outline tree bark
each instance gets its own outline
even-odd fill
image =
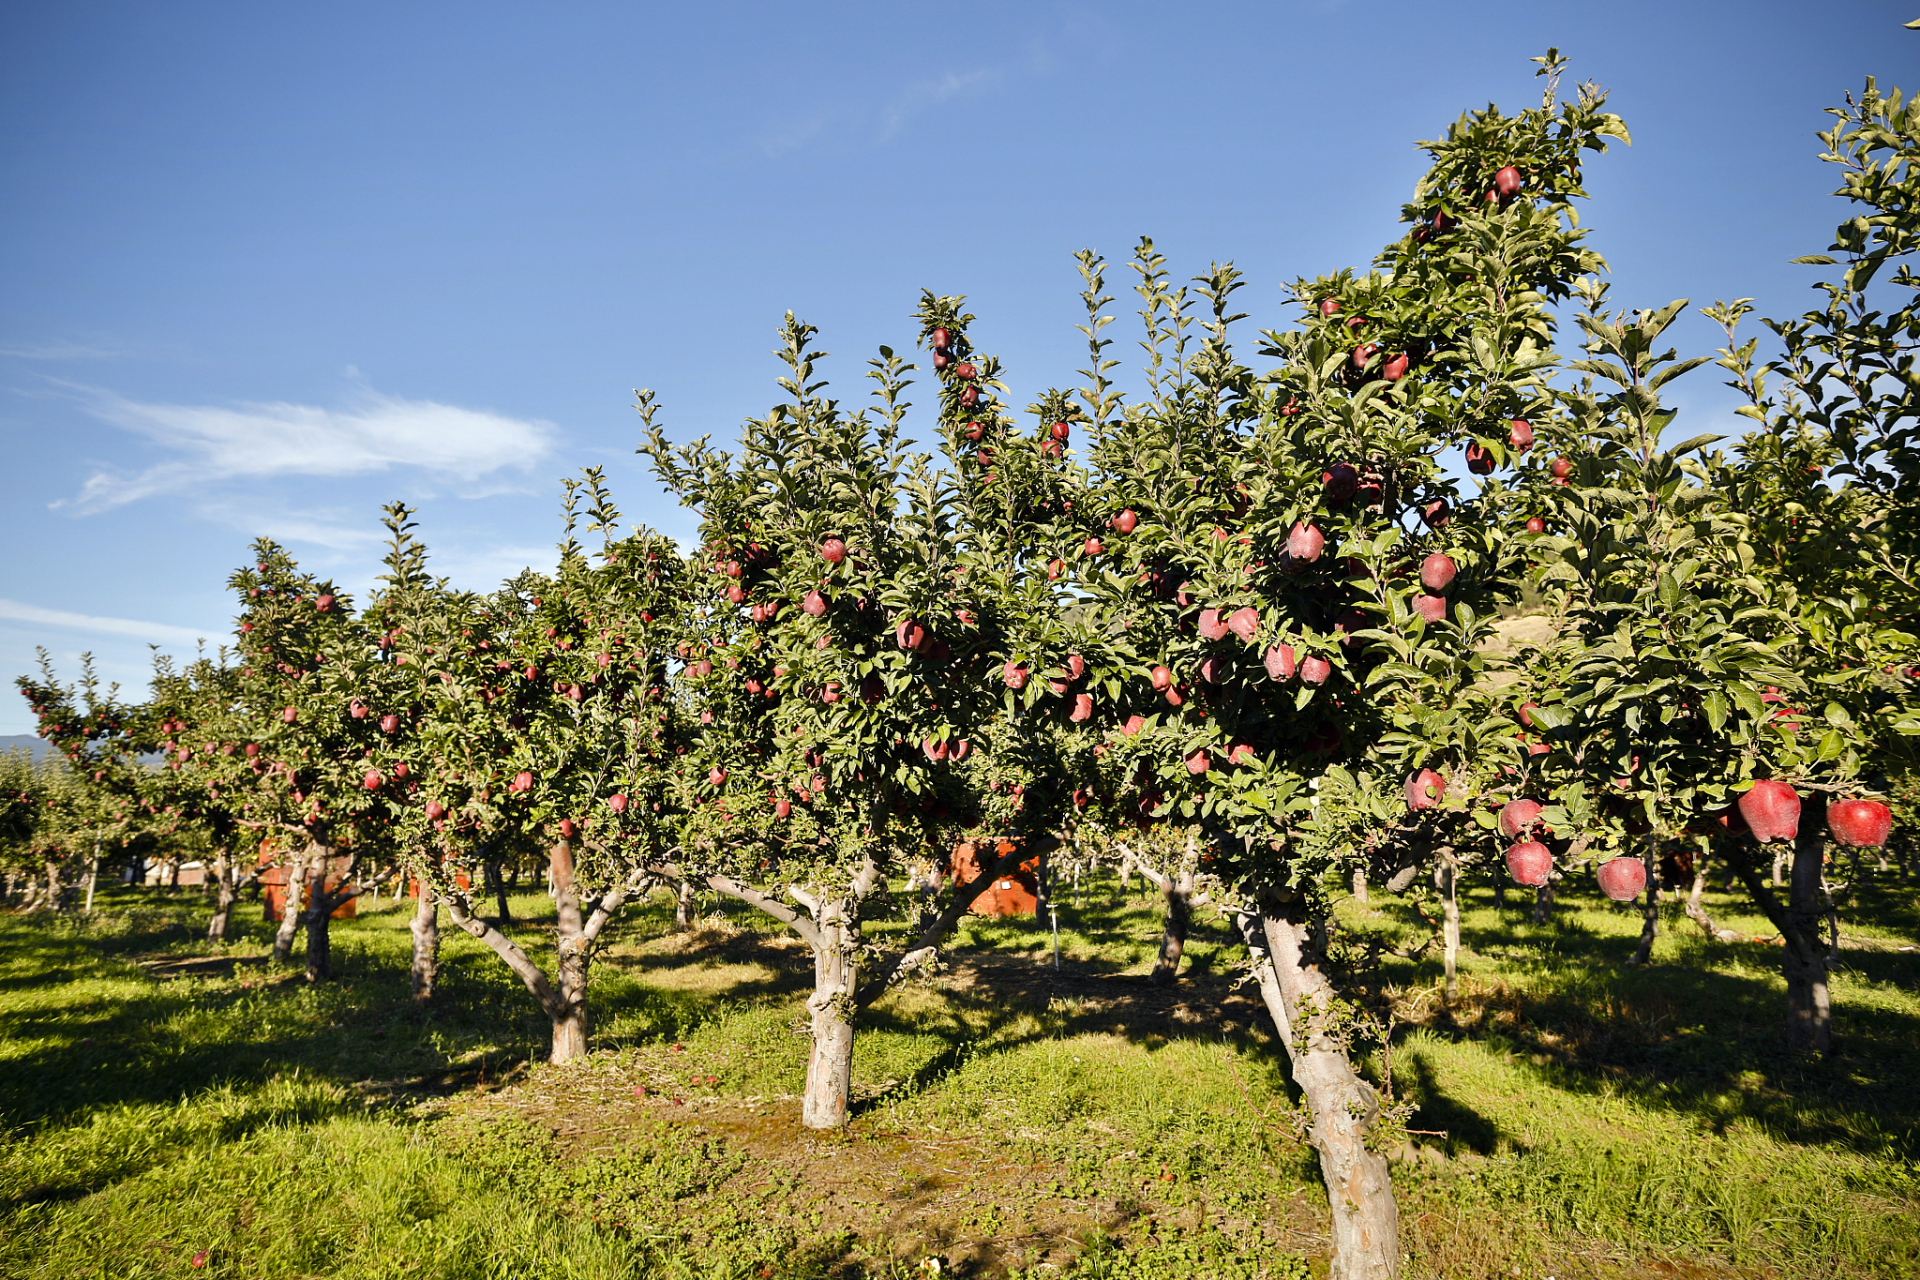
[[[689,932],[692,927],[692,908],[695,898],[695,888],[691,879],[684,879],[679,882],[676,895],[673,930],[677,932]]]
[[[1826,840],[1821,821],[1803,812],[1800,831],[1793,850],[1788,916],[1801,945],[1788,947],[1784,960],[1788,987],[1788,1047],[1798,1053],[1825,1053],[1831,1049],[1832,1034],[1827,952],[1818,935],[1825,916],[1821,890]]]
[[[489,858],[484,865],[484,870],[495,898],[500,922],[505,925],[511,925],[514,921],[504,877],[497,859]]]
[[[65,888],[61,881],[58,863],[52,860],[46,860],[44,864],[46,875],[46,910],[57,911],[62,908]]]
[[[99,861],[99,848],[97,840],[88,866],[83,913],[90,916],[92,912],[95,894]]]
[[[1163,931],[1159,952],[1149,981],[1159,986],[1176,982],[1191,921],[1194,878],[1191,867],[1184,866],[1159,878],[1163,899]]]
[[[1303,901],[1297,899],[1269,904],[1259,915],[1242,916],[1241,927],[1253,957],[1262,996],[1289,1056],[1294,1081],[1301,1089],[1310,1112],[1309,1138],[1317,1153],[1331,1208],[1333,1255],[1327,1280],[1393,1280],[1399,1269],[1398,1211],[1385,1158],[1367,1147],[1367,1139],[1381,1114],[1379,1096],[1353,1069],[1334,990],[1305,946],[1309,923]]]
[[[1435,873],[1437,886],[1442,894],[1442,909],[1444,994],[1448,1002],[1454,1001],[1457,993],[1457,964],[1460,935],[1460,921],[1457,896],[1458,866],[1452,849],[1442,849]]]
[[[1658,917],[1660,880],[1656,847],[1650,842],[1642,856],[1643,865],[1646,870],[1646,887],[1642,905],[1643,931],[1635,952],[1628,962],[1631,966],[1641,966],[1649,962],[1658,931]]]
[[[215,905],[206,936],[213,941],[225,941],[230,928],[232,909],[243,891],[258,879],[258,870],[243,878],[238,875],[238,867],[223,849],[216,858],[216,888]]]
[[[813,946],[815,985],[807,1003],[811,1024],[811,1046],[801,1117],[803,1126],[812,1129],[842,1128],[848,1121],[854,1038],[854,1017],[860,973],[857,960],[859,941],[858,914],[859,898],[852,894],[826,904],[816,918],[817,938]]]
[[[307,876],[309,855],[306,849],[287,861],[281,915],[272,952],[272,959],[277,963],[286,963],[290,961],[293,944],[303,911],[304,892]]]
[[[452,922],[488,947],[513,971],[551,1022],[550,1062],[563,1063],[574,1061],[588,1053],[587,986],[590,951],[604,927],[634,894],[646,891],[651,883],[647,871],[637,869],[623,882],[582,905],[578,897],[570,842],[561,840],[550,851],[549,871],[561,911],[561,924],[556,943],[556,978],[551,978],[492,923],[473,914],[471,899],[453,881],[444,898]]]
[[[429,879],[422,878],[418,880],[419,896],[410,926],[413,942],[410,975],[413,1001],[417,1005],[424,1005],[432,1001],[440,951],[439,904]]]
[[[1736,942],[1740,936],[1737,932],[1719,927],[1701,903],[1708,880],[1708,856],[1704,850],[1695,855],[1694,875],[1690,891],[1683,908],[1685,913],[1710,939],[1721,942]]]

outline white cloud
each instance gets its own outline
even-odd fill
[[[66,341],[0,345],[0,356],[23,359],[55,361],[110,358],[117,353],[111,351]]]
[[[901,133],[915,115],[929,108],[938,106],[972,90],[991,85],[1001,79],[1003,73],[996,69],[981,69],[963,73],[949,72],[935,79],[923,80],[908,87],[881,110],[879,140],[889,140]]]
[[[173,625],[136,620],[87,615],[45,608],[0,597],[0,619],[78,630],[133,637],[150,641],[173,643],[191,648],[203,639],[217,645],[231,630],[230,625],[198,631]]]
[[[520,419],[428,401],[406,400],[364,391],[356,409],[334,410],[283,402],[222,407],[143,403],[81,387],[87,409],[105,421],[148,437],[185,455],[130,476],[99,471],[89,478],[72,504],[86,511],[104,510],[158,494],[203,486],[220,480],[293,476],[344,476],[383,472],[396,467],[417,467],[466,482],[503,469],[525,469],[549,453],[558,430],[550,422]]]

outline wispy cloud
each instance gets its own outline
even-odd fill
[[[1003,70],[984,68],[966,72],[948,72],[941,76],[917,82],[909,86],[880,110],[879,141],[887,141],[901,133],[915,116],[928,109],[942,105],[967,93],[991,87],[1003,78]]]
[[[0,619],[17,622],[131,637],[158,642],[167,642],[191,647],[203,639],[216,644],[231,631],[228,626],[198,630],[147,621],[88,615],[46,608],[0,597]]]
[[[85,511],[100,511],[151,496],[238,478],[259,479],[292,476],[344,476],[382,472],[398,467],[419,467],[466,483],[505,469],[525,470],[550,452],[558,430],[548,421],[522,419],[430,401],[408,400],[362,390],[356,408],[338,410],[281,402],[224,407],[142,403],[90,388],[75,388],[87,410],[110,423],[145,436],[183,455],[130,476],[96,471],[71,504]]]
[[[0,356],[29,360],[56,361],[111,358],[119,353],[109,350],[66,341],[57,341],[44,343],[21,343],[0,345]]]

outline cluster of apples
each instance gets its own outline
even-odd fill
[[[1760,843],[1791,842],[1798,836],[1802,800],[1793,787],[1781,780],[1763,780],[1753,783],[1730,811],[1719,818],[1720,829],[1733,834],[1749,834]],[[1552,835],[1540,820],[1544,808],[1537,800],[1522,798],[1508,802],[1500,811],[1497,824],[1502,834],[1515,842],[1506,853],[1505,862],[1512,878],[1521,885],[1539,888],[1549,881],[1553,867],[1552,852],[1536,835]],[[1887,804],[1863,799],[1843,799],[1829,803],[1826,816],[1829,833],[1844,847],[1864,849],[1882,847],[1890,835],[1892,815]],[[1614,901],[1630,901],[1646,888],[1646,864],[1638,857],[1623,855],[1607,860],[1595,872],[1601,891]],[[1409,775],[1404,785],[1408,808],[1416,812],[1436,806],[1446,794],[1446,780],[1432,770],[1423,769]]]

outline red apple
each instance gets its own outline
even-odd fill
[[[843,540],[837,537],[828,537],[822,544],[820,551],[821,557],[830,564],[839,564],[845,559],[847,552],[846,546]]]
[[[841,684],[836,681],[829,681],[822,687],[821,698],[822,702],[829,705],[836,704],[841,698]]]
[[[1224,638],[1228,633],[1228,625],[1221,617],[1218,608],[1203,609],[1198,617],[1197,630],[1200,636],[1209,641],[1217,641]]]
[[[1428,624],[1439,623],[1445,619],[1447,611],[1447,603],[1444,597],[1422,594],[1416,594],[1411,601],[1412,609]]]
[[[1332,317],[1340,311],[1340,303],[1335,299],[1330,297],[1322,300],[1319,305],[1319,312],[1322,317]]]
[[[951,344],[951,335],[945,327],[939,327],[932,330],[929,337],[932,346],[936,348],[948,348]]]
[[[1545,845],[1534,841],[1514,844],[1506,853],[1506,863],[1510,874],[1517,883],[1533,887],[1543,886],[1549,882],[1553,861],[1551,853]]]
[[[945,761],[948,757],[950,750],[948,742],[930,737],[923,739],[922,747],[923,752],[929,761],[937,763]]]
[[[815,590],[807,593],[803,600],[803,611],[809,615],[817,618],[823,616],[828,610],[828,601],[819,591]]]
[[[1104,544],[1096,537],[1090,537],[1083,543],[1083,553],[1088,556],[1098,556],[1104,552]]]
[[[1026,665],[1013,660],[1008,660],[1003,667],[1003,682],[1009,688],[1017,690],[1023,688],[1029,677],[1029,669]]]
[[[727,777],[727,771],[719,766],[714,766],[709,770],[708,779],[711,786],[718,787],[724,783]]]
[[[369,791],[376,790],[384,784],[384,777],[378,769],[370,769],[363,775],[363,787]]]
[[[1287,541],[1287,553],[1296,562],[1311,563],[1319,559],[1325,547],[1325,536],[1316,526],[1303,522],[1296,522],[1289,533]]]
[[[1848,799],[1830,803],[1827,812],[1828,827],[1837,842],[1849,848],[1877,848],[1885,845],[1890,834],[1892,818],[1889,806],[1873,801]]]
[[[1141,732],[1144,727],[1144,718],[1138,714],[1132,714],[1122,727],[1122,732],[1128,736],[1135,736]]]
[[[1074,708],[1070,716],[1070,721],[1080,723],[1090,719],[1093,713],[1093,700],[1090,695],[1083,693],[1075,696]]]
[[[791,815],[791,803],[785,798],[774,800],[773,809],[776,818],[784,820]]]
[[[1509,442],[1514,450],[1523,453],[1530,450],[1534,442],[1534,432],[1529,422],[1524,419],[1510,419]]]
[[[1445,592],[1455,579],[1457,572],[1457,564],[1445,554],[1436,552],[1427,556],[1422,563],[1420,574],[1421,582],[1428,592],[1437,594]]]
[[[1738,808],[1755,839],[1763,843],[1794,840],[1797,834],[1801,805],[1800,797],[1789,784],[1775,780],[1756,781],[1739,799]]]
[[[1543,518],[1537,517],[1530,517],[1525,523],[1525,527],[1528,532],[1537,534],[1545,532],[1545,523]]]
[[[1051,433],[1053,440],[1064,442],[1068,440],[1070,435],[1070,425],[1063,421],[1052,424]]]
[[[616,793],[608,798],[607,803],[609,809],[616,815],[624,814],[628,807],[629,801],[627,796],[623,793]]]
[[[1309,656],[1300,661],[1299,674],[1303,683],[1313,686],[1323,685],[1331,675],[1331,665],[1328,660],[1317,656]]]
[[[1329,506],[1336,507],[1344,505],[1352,499],[1359,487],[1359,473],[1351,464],[1337,463],[1322,474],[1323,499]]]
[[[1129,508],[1121,511],[1113,518],[1113,527],[1115,531],[1123,535],[1131,534],[1137,527],[1139,518],[1136,512]]]
[[[978,443],[983,437],[986,426],[982,423],[976,421],[967,423],[964,432],[964,436],[968,441]]]
[[[1058,580],[1064,572],[1065,567],[1063,559],[1055,558],[1048,563],[1047,574],[1049,581]]]
[[[368,713],[368,709],[364,703],[356,699],[350,703],[349,712],[353,719],[364,719]]]
[[[1364,368],[1379,350],[1378,344],[1370,343],[1364,343],[1353,349],[1350,359],[1352,367],[1356,369]],[[1349,325],[1355,324],[1356,320],[1350,320]]]
[[[1550,466],[1550,473],[1555,480],[1564,481],[1572,475],[1575,469],[1575,464],[1569,459],[1562,457],[1554,460]]]
[[[1482,444],[1476,442],[1466,447],[1465,456],[1467,469],[1473,474],[1482,475],[1490,474],[1494,468],[1494,461],[1491,452]]]
[[[509,785],[509,790],[516,793],[523,793],[531,789],[534,784],[533,776],[530,771],[522,771],[516,775]]]
[[[951,362],[951,357],[943,351],[936,350],[932,358],[933,367],[937,371],[944,370]]]
[[[334,596],[330,594],[322,594],[315,598],[314,603],[316,610],[320,612],[329,612],[334,604]]]
[[[1539,709],[1538,704],[1530,701],[1521,705],[1518,709],[1518,716],[1523,725],[1529,728],[1540,728],[1531,713]]]
[[[439,821],[444,817],[447,811],[445,807],[436,801],[430,801],[425,805],[424,812],[426,817],[431,821]]]
[[[283,710],[282,715],[283,722],[289,724],[295,723],[298,717],[298,713],[296,708],[289,706]]]
[[[1535,800],[1522,798],[1511,801],[1502,807],[1499,814],[1499,825],[1501,832],[1510,838],[1518,838],[1529,831],[1541,814],[1543,806]]]
[[[1152,687],[1157,691],[1163,692],[1169,689],[1172,683],[1172,674],[1169,668],[1164,665],[1157,665],[1152,669],[1150,676]]]
[[[1210,768],[1210,754],[1206,748],[1198,748],[1184,755],[1184,761],[1189,773],[1196,776],[1208,772]]]
[[[400,722],[397,714],[389,713],[379,717],[379,727],[383,733],[392,734],[396,732]]]
[[[244,750],[244,754],[249,758],[256,758],[259,754],[260,749],[258,744],[250,742],[245,745]]]
[[[1646,884],[1646,868],[1639,858],[1619,855],[1598,867],[1597,878],[1602,891],[1609,899],[1622,902],[1631,900],[1639,894]]]
[[[1510,199],[1519,192],[1522,186],[1522,178],[1519,172],[1514,166],[1508,165],[1497,171],[1494,178],[1494,191],[1502,201]]]
[[[1422,520],[1431,527],[1436,528],[1443,527],[1450,517],[1450,508],[1446,499],[1441,498],[1428,503],[1420,512]]]
[[[1233,612],[1228,619],[1228,629],[1246,643],[1252,643],[1258,630],[1260,620],[1258,611],[1251,607],[1243,607]]]
[[[962,390],[959,400],[962,407],[971,409],[977,406],[980,397],[978,387],[969,384]]]
[[[1446,781],[1432,769],[1422,769],[1409,775],[1403,787],[1406,802],[1410,810],[1417,811],[1433,807],[1446,795]]]
[[[1382,377],[1389,382],[1397,381],[1404,377],[1409,367],[1409,356],[1403,352],[1389,357],[1382,366]]]
[[[1219,658],[1211,656],[1202,660],[1199,667],[1199,673],[1202,679],[1208,683],[1219,683],[1224,679],[1226,672],[1226,666]]]
[[[1271,679],[1278,681],[1286,681],[1292,679],[1297,669],[1295,653],[1291,645],[1281,644],[1270,647],[1266,652],[1264,658],[1264,666]]]

